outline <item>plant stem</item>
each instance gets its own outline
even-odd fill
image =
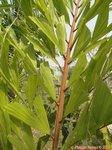
[[[81,0],[78,0],[76,7],[75,12],[73,15],[73,20],[71,28],[69,40],[67,48],[65,61],[64,64],[64,69],[62,77],[60,92],[59,99],[59,105],[57,111],[55,122],[54,137],[53,141],[52,150],[58,150],[58,147],[59,137],[61,125],[63,114],[64,99],[66,86],[67,77],[68,73],[70,58],[71,48],[70,50],[73,41],[74,31],[76,28],[76,21],[78,10],[79,5],[80,1]]]

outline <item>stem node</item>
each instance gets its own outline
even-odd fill
[[[64,93],[70,88],[68,87],[67,86],[64,90]]]
[[[68,45],[70,43],[66,40],[65,40]]]
[[[71,13],[73,18],[74,18],[74,15],[72,11]]]
[[[79,29],[78,28],[73,31],[74,32],[75,32]]]
[[[72,62],[72,60],[68,62],[68,64],[69,66]]]

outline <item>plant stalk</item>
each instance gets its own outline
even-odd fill
[[[61,125],[63,114],[64,98],[65,94],[66,84],[68,73],[70,59],[71,49],[70,50],[73,41],[74,31],[76,28],[76,21],[78,10],[79,5],[80,1],[81,0],[78,0],[75,10],[74,14],[73,15],[73,20],[71,28],[70,35],[67,48],[65,61],[64,64],[64,70],[63,72],[61,84],[59,98],[59,105],[57,111],[55,122],[54,135],[53,143],[52,148],[52,150],[58,150],[59,135],[60,133]]]

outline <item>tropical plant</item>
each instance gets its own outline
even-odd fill
[[[100,132],[104,133],[106,126],[112,123],[112,97],[111,88],[106,81],[112,79],[112,39],[111,35],[112,25],[109,21],[109,16],[111,15],[112,5],[112,0],[30,0],[1,0],[0,3],[0,150],[11,150],[15,149],[20,150],[40,150],[53,143],[50,149],[55,150],[59,149],[66,150],[73,146],[82,142],[82,144],[93,136],[96,132],[100,134]],[[57,66],[61,73],[61,77],[56,74],[50,63],[51,61]],[[91,23],[95,17],[93,32],[90,28],[88,24]],[[59,56],[64,60],[64,68],[59,62]],[[105,139],[103,143],[107,143]]]

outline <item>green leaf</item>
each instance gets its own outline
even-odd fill
[[[83,80],[81,79],[79,79],[79,80],[75,82],[72,86],[72,88],[69,100],[65,108],[64,116],[66,116],[70,113],[71,113],[77,109],[81,104],[88,100],[88,93]]]
[[[96,129],[94,128],[96,124],[95,125],[94,120],[90,120],[93,121],[89,123],[88,121],[90,121],[89,116],[90,116],[89,111],[89,104],[86,104],[84,108],[81,112],[77,123],[75,129],[73,129],[73,130],[69,135],[67,138],[67,141],[66,139],[64,146],[63,144],[62,150],[66,150],[67,149],[73,145],[77,142],[86,138],[90,136],[87,136],[92,133],[94,133],[92,132]],[[93,130],[89,130],[90,126],[92,129]]]
[[[26,86],[26,93],[28,100],[28,101],[31,107],[33,103],[33,101],[34,101],[37,90],[38,80],[38,76],[36,75],[31,74],[30,76],[29,74],[28,80]],[[32,89],[32,87],[33,87],[33,88]]]
[[[10,82],[12,82],[13,83],[17,90],[19,90],[19,75],[18,62],[18,58],[16,54],[14,54],[10,61],[10,68],[9,66],[10,71],[9,69],[10,75]]]
[[[110,72],[112,68],[112,58],[111,60],[112,56],[112,50],[109,54],[108,59],[107,57],[106,61],[104,65],[104,68],[102,72],[102,75],[106,76],[105,75],[108,74],[109,70]],[[109,75],[107,75],[107,76],[108,76]]]
[[[41,0],[39,1],[42,9],[45,10],[46,10],[46,4],[45,0]]]
[[[12,131],[17,135],[15,136],[21,137],[21,126],[23,126],[22,122],[16,118],[12,116],[10,118],[10,123]]]
[[[99,80],[99,83],[98,81],[97,86],[94,94],[92,105],[91,112],[96,122],[99,126],[102,125],[110,123],[112,120],[111,113],[112,115],[112,95],[110,91],[106,85],[106,84],[102,82],[104,81]]]
[[[11,146],[7,138],[8,134],[10,134],[11,130],[10,125],[10,121],[8,113],[6,111],[0,110],[0,141],[1,143],[0,148],[3,147],[3,149],[7,149],[12,150],[11,147]]]
[[[97,40],[99,41],[90,42],[88,46],[83,49],[83,52],[85,55],[96,48],[100,47],[100,45],[102,45],[104,43],[109,39],[107,38],[103,38],[105,39]],[[79,55],[82,55],[82,52],[78,53],[80,54],[76,54],[78,55],[74,58],[76,59],[81,56]]]
[[[66,1],[66,5],[71,11],[72,12],[73,11],[74,1],[72,0],[66,0],[65,3]]]
[[[106,42],[101,45],[98,51],[99,52],[97,52],[95,57],[91,59],[91,62],[90,62],[88,67],[86,71],[87,71],[86,74],[86,78],[85,83],[89,90],[90,89],[91,89],[93,85],[94,87],[94,85],[98,76],[101,75],[102,75],[102,73],[104,69],[104,65],[107,58],[107,55],[111,49],[112,45],[112,39],[110,36],[110,39]]]
[[[105,9],[99,13],[95,28],[94,30],[92,39],[95,41],[100,34],[102,34],[102,32],[106,29],[108,24],[109,10],[109,5],[108,4],[104,4],[104,7]]]
[[[8,33],[7,38],[7,39],[10,44],[14,47],[17,52],[21,57],[21,58],[25,58],[25,55],[23,51],[21,50],[23,49],[20,49],[17,39],[17,38],[13,29],[11,27]]]
[[[82,52],[80,57],[79,58],[77,62],[73,68],[72,75],[71,73],[70,78],[68,82],[68,86],[69,86],[76,81],[81,78],[81,74],[82,74],[87,64],[87,62],[86,55]]]
[[[31,127],[30,127],[25,124],[23,126],[23,132],[22,130],[23,134],[23,139],[25,143],[27,148],[25,149],[30,150],[33,149],[31,150],[36,150],[33,138],[33,133],[32,135]]]
[[[8,56],[9,58],[9,42],[7,40],[3,40],[2,42],[1,53],[1,59],[0,57],[1,64],[1,68],[3,72],[8,79],[10,78],[9,71]]]
[[[0,81],[0,106],[1,108],[7,104],[8,103],[8,99],[7,86],[1,79]]]
[[[4,107],[7,112],[11,115],[19,119],[20,120],[21,120],[27,124],[30,125],[35,128],[38,128],[38,123],[36,117],[30,110],[26,108],[27,107],[22,104],[20,104],[16,102],[12,103],[11,103],[7,105]]]
[[[38,120],[39,120],[41,124],[41,128],[42,128],[48,132],[49,133],[50,133],[50,129],[48,121],[47,116],[43,103],[43,101],[40,96],[37,96],[35,99],[34,103],[32,104],[34,104],[34,108],[36,112]]]
[[[28,71],[29,74],[33,74],[36,75],[37,73],[37,69],[36,68],[32,63],[32,61],[28,55],[27,54],[23,61],[24,63],[25,70]]]
[[[44,49],[43,50],[45,50],[48,53],[50,54],[51,57],[49,58],[52,59],[54,61],[54,59],[57,53],[57,52],[55,48],[55,46],[54,43],[51,40],[49,40],[49,38],[42,31],[39,31],[39,39],[42,39],[42,42],[41,43],[44,46]],[[39,40],[40,43],[40,40]],[[47,54],[46,55],[47,56]],[[51,58],[52,57],[52,58]]]
[[[24,101],[21,94],[14,85],[14,84],[11,83],[10,80],[7,79],[7,78],[2,71],[0,67],[0,74],[7,83],[14,91],[19,97],[21,99]]]
[[[26,145],[25,147],[24,143],[21,143],[23,142],[19,140],[14,136],[10,134],[8,135],[8,139],[17,149],[18,150],[25,150],[26,149]]]
[[[26,36],[26,37],[29,41],[32,45],[33,43],[34,48],[37,52],[41,52],[41,53],[54,61],[54,59],[50,53],[49,49],[46,49],[48,48],[44,46],[41,41],[40,41],[36,38],[30,36]]]
[[[53,29],[48,25],[50,24],[48,24],[44,21],[43,21],[39,18],[33,17],[29,17],[42,31],[57,47],[59,47],[58,42],[55,35]]]
[[[13,132],[11,136],[14,137],[18,137],[16,139],[21,143],[23,148],[25,147],[27,150],[32,150],[30,149],[35,150],[36,150],[35,145],[33,139],[32,130],[31,132],[31,127],[30,127],[27,125],[23,123],[19,120],[11,116],[11,127]],[[12,144],[15,144],[13,142],[15,141],[12,141]],[[16,148],[20,146],[18,146],[14,145],[16,146]]]
[[[37,73],[37,63],[36,59],[35,52],[32,45],[30,45],[24,48],[23,49],[25,54],[25,58],[23,59],[24,65],[27,71],[31,74],[32,74],[36,75]]]
[[[64,0],[59,1],[61,0],[53,0],[54,5],[56,8],[59,15],[60,16],[64,15],[65,17],[66,22],[69,23],[70,22],[68,13]]]
[[[97,74],[94,70],[97,62],[95,58],[92,58],[90,63],[89,64],[88,68],[86,70],[86,75],[85,84],[87,87],[89,91],[94,85],[96,81],[97,75]]]
[[[33,114],[33,112],[27,108],[27,107],[22,104],[20,104],[16,102],[12,103],[11,103],[5,106],[4,108],[9,114],[18,119],[22,121],[28,125],[41,131],[41,132],[49,134],[49,131],[46,127],[44,123],[44,127],[40,125],[42,124],[41,123],[37,116]]]
[[[101,31],[103,32],[97,37],[100,38],[106,35],[107,33],[108,35],[110,31],[111,33],[112,27],[112,22],[111,24],[107,26],[104,30],[105,31]]]
[[[8,9],[14,5],[11,4],[0,4],[0,9],[3,10],[4,9]]]
[[[42,11],[45,11],[45,15],[49,23],[53,28],[54,26],[57,22],[58,22],[57,17],[56,11],[54,6],[52,0],[50,0],[47,6],[46,5],[44,9],[44,7],[40,7],[44,10]]]
[[[104,39],[98,41],[92,42],[85,48],[84,48],[83,52],[86,54],[92,50],[93,50],[98,47],[104,43],[108,40],[108,38],[104,38]],[[77,57],[79,57],[78,55]]]
[[[56,100],[56,94],[53,81],[52,75],[50,70],[49,67],[43,64],[41,64],[40,69],[41,74],[44,86],[46,89],[46,90],[50,96],[51,96],[53,100]]]
[[[80,20],[78,21],[78,24],[77,24],[77,31],[73,41],[73,45],[75,44],[76,41],[80,34],[80,36],[83,30],[83,27],[85,26],[86,23],[86,21],[85,21],[85,16],[86,16],[86,14],[87,14],[90,8],[90,1],[87,0],[84,0],[83,4],[82,4],[79,14],[77,17],[81,15],[81,13],[82,13],[82,16],[80,17]],[[83,12],[83,13],[82,12]]]
[[[87,95],[88,95],[87,91],[85,87],[85,84],[83,80],[83,76],[81,75],[83,72],[87,64],[87,60],[85,55],[82,52],[82,54],[79,58],[73,70],[69,80],[68,83],[68,88],[70,85],[72,89],[71,92],[70,99],[69,99],[65,109],[65,114],[64,114],[65,116],[72,112],[77,108],[83,103],[88,100]]]
[[[34,49],[32,45],[28,45],[25,49],[24,51],[27,56],[28,56],[30,61],[31,61],[32,65],[32,67],[33,65],[36,70],[37,66],[37,62]]]
[[[60,20],[56,27],[56,31],[59,42],[60,50],[63,55],[65,51],[66,46],[65,48],[66,44],[65,46],[66,35],[66,31],[65,24],[64,16],[62,16],[61,15]]]
[[[90,103],[85,103],[82,107],[82,109],[79,116],[76,126],[71,132],[68,136],[66,140],[64,146],[63,144],[62,150],[66,150],[67,149],[73,145],[75,145],[75,143],[82,141],[80,140],[85,140],[86,138],[86,140],[92,136],[98,128],[98,127],[96,123],[92,114],[91,113]]]
[[[103,0],[103,2],[99,0],[95,1],[95,2],[91,8],[91,10],[90,8],[85,17],[86,22],[87,22],[96,16],[98,12],[102,10],[103,12],[102,7],[102,6],[105,2]],[[104,7],[103,8],[104,10]],[[99,9],[98,10],[98,8],[99,8]]]
[[[30,0],[26,1],[28,0],[22,0],[21,2],[21,6],[24,13],[26,17],[31,16],[32,16],[32,1]]]
[[[99,0],[95,1],[95,2],[91,8],[89,6],[88,8],[89,1],[85,1],[85,3],[82,8],[81,12],[82,12],[84,8],[85,8],[85,9],[84,13],[83,13],[81,18],[77,26],[78,28],[78,30],[74,39],[74,42],[72,43],[75,43],[78,37],[81,33],[83,31],[83,27],[84,27],[86,23],[96,16],[98,14],[99,14],[101,11],[102,13],[105,8],[106,3],[108,5],[109,5],[109,1],[103,2],[102,2]],[[86,6],[87,4],[87,8]]]
[[[39,139],[39,140],[37,144],[37,150],[42,150],[45,146],[49,139],[49,135],[46,135],[40,138]]]
[[[68,137],[62,149],[64,149],[63,150],[68,148],[78,141],[82,139],[87,138],[87,135],[88,137],[90,133],[92,134],[95,130],[101,126],[105,125],[111,122],[112,120],[111,116],[112,110],[111,111],[112,99],[112,95],[106,85],[100,80],[99,81],[97,84],[97,87],[95,91],[91,106],[91,110],[89,112],[89,105],[86,105],[88,106],[84,108],[84,110],[79,118],[79,120],[75,128]]]
[[[43,14],[44,14],[44,12],[43,8],[41,8],[40,2],[37,0],[35,0],[34,3],[35,3],[35,7]]]
[[[87,25],[83,26],[83,29],[80,35],[79,36],[78,40],[74,49],[74,50],[73,54],[72,59],[76,58],[79,53],[81,53],[81,51],[85,49],[88,45],[91,39],[91,33],[87,26],[85,26]]]
[[[25,69],[30,73],[35,74],[37,73],[36,64],[36,60],[33,60],[35,56],[34,57],[34,52],[33,50],[31,54],[31,49],[30,49],[31,47],[27,45],[27,47],[21,40],[20,44],[17,40],[17,38],[13,29],[11,28],[8,34],[7,40],[8,40],[10,44],[14,47],[16,51],[19,55],[19,56],[22,60],[24,63]],[[26,53],[25,51],[26,49]]]

